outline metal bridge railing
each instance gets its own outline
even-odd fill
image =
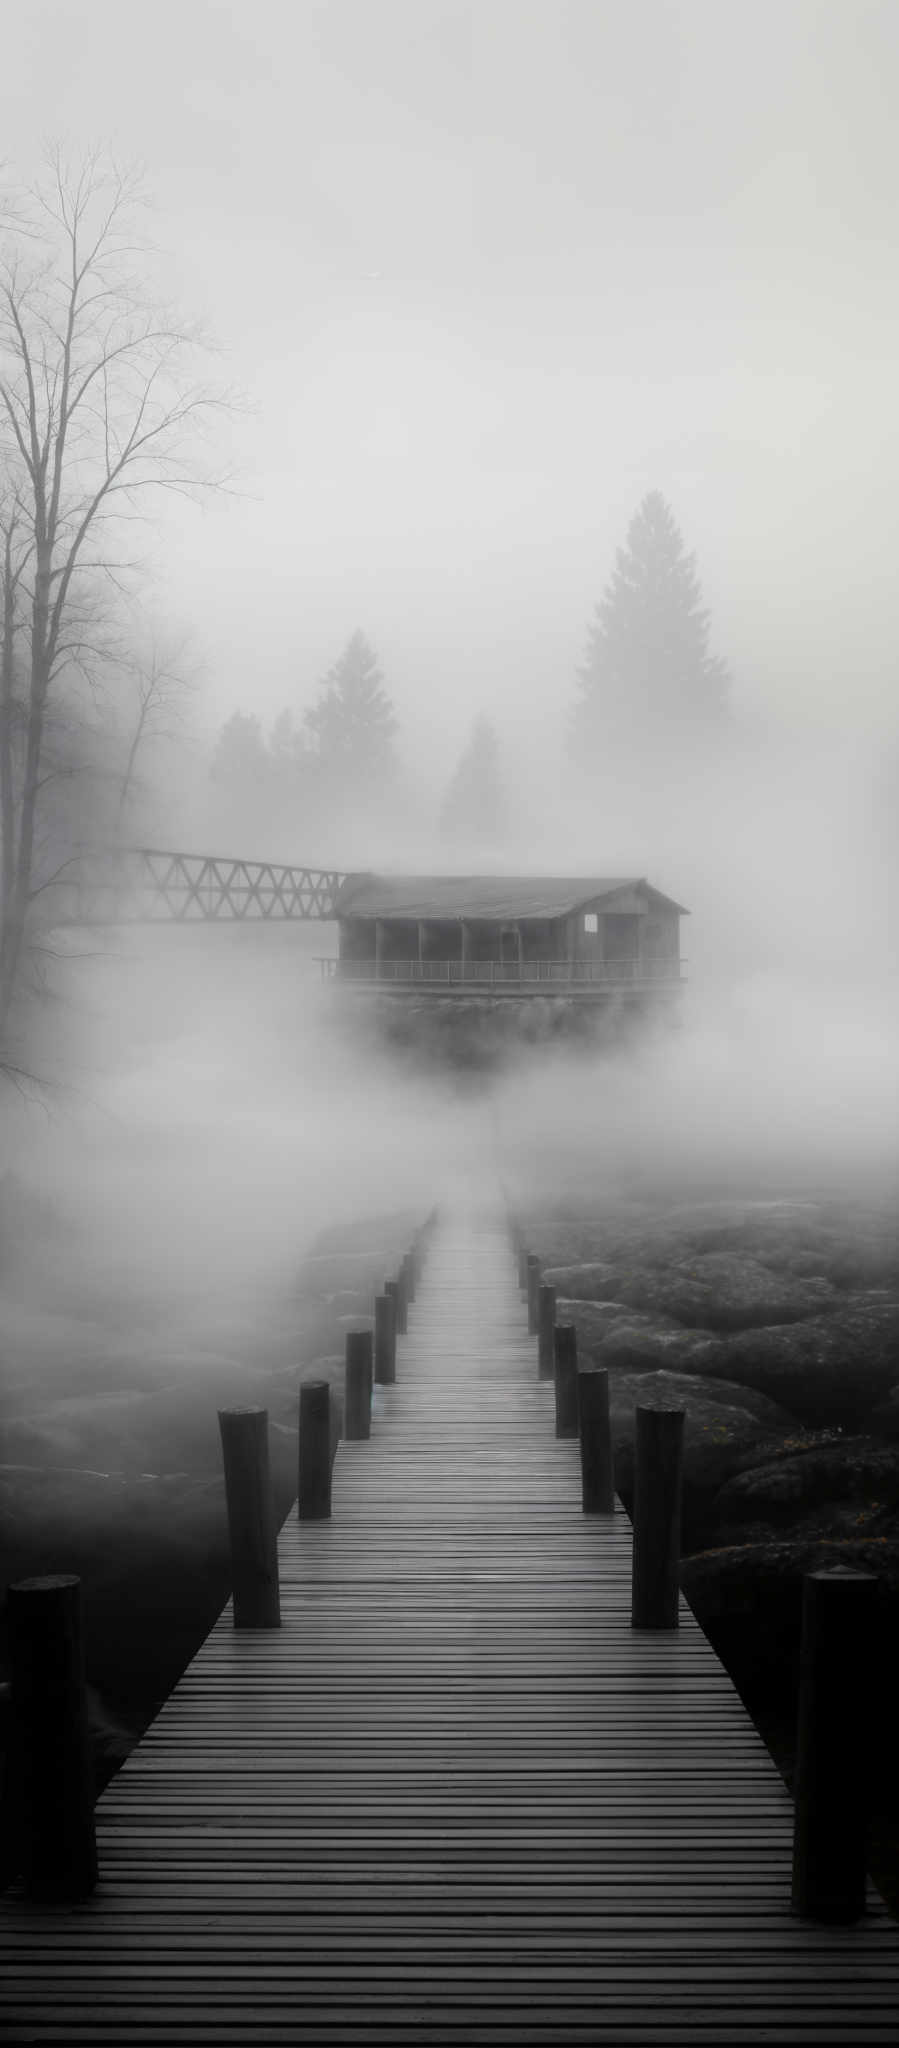
[[[300,921],[326,920],[335,917],[337,896],[348,875],[339,871],[153,849],[125,849],[82,854],[72,860],[46,890],[40,913],[60,923],[97,925],[163,922]]]

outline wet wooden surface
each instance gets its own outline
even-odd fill
[[[790,1915],[791,1804],[778,1774],[720,1664],[685,1606],[676,1635],[636,1635],[630,1628],[630,1525],[625,1515],[583,1517],[577,1443],[553,1437],[553,1386],[541,1381],[509,1250],[496,1219],[448,1219],[438,1232],[398,1356],[397,1384],[376,1389],[372,1441],[340,1445],[331,1524],[287,1522],[280,1536],[283,1629],[235,1635],[228,1609],[98,1809],[102,1887],[88,1904],[48,1911],[9,1894],[0,1907],[0,2033],[14,2042],[610,2042],[896,2041],[899,2004],[899,1931],[875,1897],[857,1928],[815,1928]]]

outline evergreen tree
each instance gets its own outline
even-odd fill
[[[475,721],[470,737],[451,778],[440,814],[440,832],[448,839],[474,847],[495,841],[502,834],[504,807],[499,770],[499,745],[496,730],[487,718],[481,716]]]
[[[331,771],[341,780],[355,781],[393,766],[393,738],[398,726],[374,651],[360,630],[356,631],[323,681],[317,703],[305,713],[304,724],[311,740],[312,750],[324,768]]]
[[[626,546],[617,551],[616,566],[589,628],[586,658],[578,673],[580,694],[573,719],[573,749],[578,755],[676,742],[719,725],[725,713],[728,674],[725,662],[709,653],[709,613],[704,609],[694,555],[688,554],[671,510],[660,492],[647,494],[629,527]]]

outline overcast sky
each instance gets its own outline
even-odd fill
[[[163,551],[171,602],[196,629],[208,670],[207,717],[302,704],[355,625],[375,640],[411,744],[455,742],[479,708],[533,736],[567,703],[589,613],[641,494],[661,487],[698,557],[718,649],[730,658],[746,714],[837,721],[848,698],[860,728],[889,722],[895,691],[896,598],[898,6],[895,0],[384,0],[153,0],[33,0],[6,17],[0,94],[7,163],[33,170],[42,139],[109,140],[123,158],[142,157],[157,201],[156,238],[172,255],[183,309],[208,321],[254,410],[233,432],[246,497],[184,516],[175,547]]]

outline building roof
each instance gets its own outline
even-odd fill
[[[350,876],[337,893],[335,905],[336,918],[424,921],[463,919],[493,921],[538,919],[551,920],[564,916],[599,898],[609,898],[609,909],[615,909],[615,898],[622,898],[621,910],[632,907],[628,900],[637,891],[643,905],[654,904],[685,914],[682,907],[652,888],[641,878],[582,878],[487,876],[391,876],[361,874]]]

